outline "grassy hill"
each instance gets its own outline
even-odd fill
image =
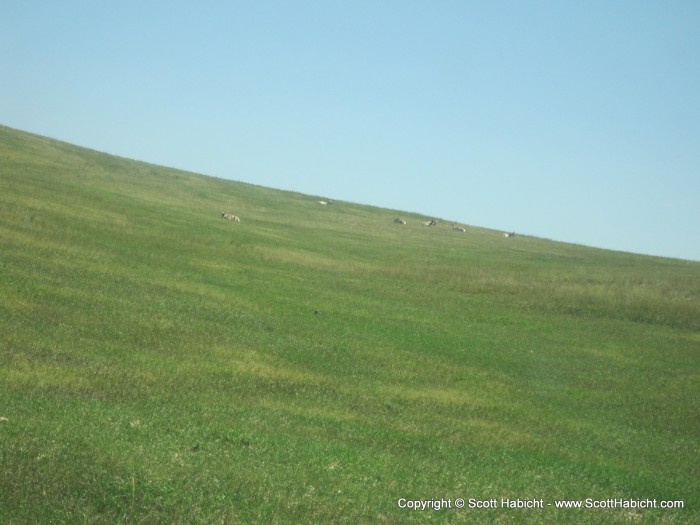
[[[343,202],[321,207],[314,197],[213,178],[106,155],[0,126],[0,523],[207,523],[700,523],[700,263],[605,251],[471,227],[454,233],[447,219],[431,229],[420,225],[421,216]],[[557,509],[555,500],[682,500],[684,509],[601,508]],[[417,510],[398,507],[405,500],[449,500],[452,508]],[[544,509],[503,509],[501,499],[543,500]],[[498,508],[469,509],[469,498],[496,502]],[[220,219],[221,210],[240,215],[240,224]],[[409,222],[403,227],[392,222],[399,215]]]

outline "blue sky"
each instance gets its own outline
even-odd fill
[[[700,260],[700,1],[351,1],[159,2],[146,0],[111,2],[65,0],[58,2],[25,0],[0,4],[0,123],[117,155],[220,177],[326,197],[421,213],[463,223],[623,251]]]

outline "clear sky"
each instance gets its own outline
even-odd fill
[[[356,0],[288,1],[49,1],[21,0],[0,3],[0,123],[121,156],[231,179],[337,199],[421,213],[463,223],[615,250],[700,260],[700,2],[695,0],[409,1]]]

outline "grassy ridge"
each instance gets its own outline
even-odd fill
[[[421,227],[418,215],[402,214],[408,226],[394,225],[396,212],[341,202],[321,208],[313,197],[220,180],[118,158],[0,127],[0,364],[0,523],[415,523],[427,521],[485,523],[692,523],[700,520],[699,433],[700,264],[591,249],[526,237],[505,238],[490,230],[470,227],[460,235],[443,222],[436,228]],[[450,509],[418,512],[396,507],[400,499],[453,498],[635,499],[684,500],[685,510]],[[222,209],[242,216],[241,224],[218,219]]]

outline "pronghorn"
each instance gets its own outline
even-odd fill
[[[425,222],[421,223],[425,226],[431,227],[437,225],[438,221],[436,219],[432,219],[432,220]]]
[[[396,218],[394,221],[394,223],[402,225],[406,225],[407,224],[406,221],[400,218]]]
[[[452,229],[455,231],[462,232],[466,232],[466,230],[464,227],[458,226],[457,225],[453,223],[452,225]]]
[[[238,216],[221,211],[221,218],[224,219],[233,221],[238,222],[240,222],[240,218]]]
[[[316,202],[321,205],[324,206],[325,206],[333,204],[333,201],[331,200],[320,200]]]
[[[515,236],[515,232],[508,232],[503,234],[505,238],[510,238]]]

